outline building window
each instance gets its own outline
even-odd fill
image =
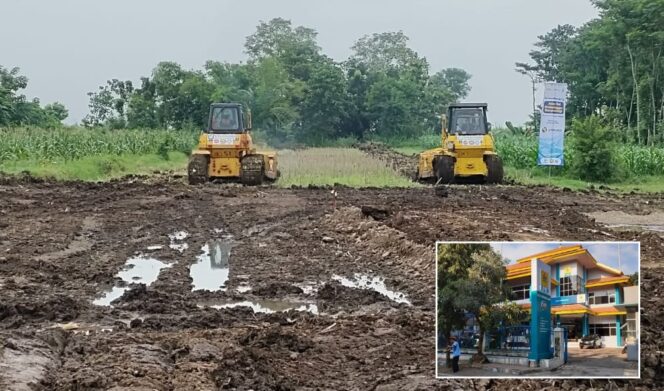
[[[615,292],[610,293],[604,292],[589,292],[588,295],[588,302],[590,305],[601,304],[608,304],[615,303]]]
[[[530,295],[530,284],[525,284],[523,285],[513,286],[512,289],[512,294],[513,300],[522,300],[529,299]]]
[[[616,323],[607,323],[605,324],[589,324],[589,330],[591,334],[596,334],[600,336],[616,336]]]
[[[571,276],[565,276],[560,279],[560,296],[570,296],[579,294],[585,291],[581,277],[577,275],[573,275]]]

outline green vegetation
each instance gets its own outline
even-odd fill
[[[197,143],[199,131],[180,131],[141,129],[127,130],[119,130],[72,128],[51,129],[31,128],[0,129],[0,162],[28,160],[40,160],[44,161],[56,159],[67,160],[73,160],[97,155],[146,154],[155,154],[173,151],[177,151],[188,154]]]
[[[14,174],[26,171],[37,177],[49,177],[62,180],[81,180],[90,181],[105,180],[131,174],[149,174],[155,171],[174,171],[185,172],[188,156],[196,143],[199,131],[139,130],[117,130],[72,128],[44,129],[31,127],[26,128],[0,129],[0,172]]]
[[[613,164],[617,166],[612,170],[622,174],[613,180],[623,180],[643,177],[664,175],[664,148],[628,145],[605,144],[600,139],[593,143],[585,143],[582,147],[578,147],[579,139],[588,140],[586,135],[578,136],[571,135],[566,141],[567,146],[565,150],[565,166],[561,168],[555,167],[551,169],[555,175],[563,175],[571,178],[582,179],[588,179],[574,172],[573,167],[578,167],[578,161],[583,159],[588,154],[595,154],[598,149],[608,150],[612,157]],[[538,141],[535,136],[513,136],[499,133],[496,137],[496,147],[506,166],[516,169],[547,170],[547,168],[536,166]],[[613,182],[611,176],[596,176],[592,179],[606,183]],[[582,169],[598,168],[594,163],[587,163],[589,158],[586,158],[586,165],[582,165]],[[600,159],[596,164],[601,165],[611,163]],[[588,148],[586,152],[583,148]]]
[[[32,176],[44,178],[52,178],[62,180],[103,181],[132,174],[139,175],[147,175],[159,171],[177,172],[186,176],[186,167],[188,156],[181,152],[167,152],[167,158],[158,154],[126,154],[116,155],[104,154],[89,156],[76,160],[66,160],[61,158],[49,159],[34,159],[15,161],[8,161],[0,162],[0,172],[11,174],[19,174],[28,171]]]
[[[131,162],[146,167],[173,167],[189,153],[206,121],[210,102],[239,101],[252,110],[255,139],[276,148],[295,148],[307,146],[347,148],[359,141],[382,141],[408,156],[440,145],[440,117],[447,105],[468,96],[470,75],[460,68],[432,70],[426,59],[410,47],[408,37],[402,32],[375,33],[357,39],[347,60],[337,63],[321,51],[314,28],[293,25],[288,20],[277,18],[259,24],[245,42],[247,61],[235,64],[209,60],[200,70],[188,70],[173,62],[159,62],[150,75],[142,78],[138,87],[130,81],[112,79],[89,94],[90,113],[83,121],[84,128],[62,126],[68,110],[58,102],[42,106],[37,98],[30,100],[21,93],[29,81],[17,68],[0,68],[0,169],[13,172],[23,169],[46,174],[51,163],[55,177],[104,178],[133,170]],[[664,0],[591,0],[600,11],[599,17],[579,27],[562,25],[539,37],[528,63],[516,63],[516,70],[531,79],[533,96],[531,121],[519,127],[507,121],[505,129],[494,129],[497,151],[502,156],[508,175],[524,183],[544,183],[583,189],[593,182],[624,190],[664,191],[664,171],[664,32],[661,27]],[[286,153],[282,160],[282,185],[343,183],[355,186],[411,185],[407,180],[394,175],[377,162],[360,161],[359,152],[330,149]],[[539,111],[535,99],[538,83],[553,80],[569,84],[564,167],[545,168],[536,166]],[[318,162],[322,155],[327,156],[324,164]]]
[[[550,177],[547,168],[542,167],[538,167],[530,169],[516,169],[512,167],[505,167],[505,176],[511,179],[518,183],[526,185],[546,185],[577,190],[587,190],[592,186],[596,189],[610,189],[622,192],[664,192],[664,176],[648,176],[628,178],[617,182],[613,182],[608,184],[604,182],[591,182],[567,177],[557,174],[553,169]]]
[[[24,95],[19,93],[19,91],[26,88],[28,83],[28,78],[20,74],[19,68],[6,69],[0,64],[0,128],[10,126],[30,125],[44,127],[57,127],[62,125],[62,121],[68,117],[68,111],[62,104],[55,102],[42,107],[38,99],[34,97],[31,101]]]
[[[408,37],[401,32],[389,32],[364,36],[356,42],[348,59],[339,64],[323,53],[317,43],[317,32],[309,27],[294,26],[287,20],[276,18],[266,22],[261,22],[244,43],[248,58],[246,63],[236,64],[208,61],[201,70],[187,70],[172,62],[162,62],[156,65],[151,75],[141,78],[141,86],[134,86],[131,81],[112,79],[90,95],[90,112],[83,122],[88,127],[127,128],[202,128],[206,122],[210,102],[229,101],[241,102],[250,108],[253,114],[253,125],[271,145],[280,148],[301,145],[326,147],[338,139],[397,138],[410,138],[433,133],[440,122],[439,116],[448,104],[468,95],[470,74],[461,69],[453,68],[431,71],[427,60],[408,46]]]
[[[481,358],[483,354],[483,342],[485,332],[495,329],[500,325],[507,326],[519,324],[527,317],[527,313],[517,305],[511,302],[511,290],[503,282],[505,278],[505,262],[499,254],[492,250],[489,244],[439,244],[437,250],[437,302],[438,306],[437,311],[438,327],[440,335],[448,340],[453,330],[462,330],[466,322],[465,314],[470,313],[475,317],[479,325],[479,339],[477,356]]]
[[[583,147],[579,148],[575,138],[582,137],[588,139],[588,135],[575,135],[574,130],[583,124],[597,125],[596,119],[588,121],[582,121],[570,131],[565,142],[565,166],[552,168],[537,166],[538,139],[536,133],[513,132],[508,129],[498,128],[493,131],[497,150],[504,162],[507,177],[526,185],[538,185],[542,184],[575,189],[586,189],[592,185],[596,187],[603,185],[621,191],[664,192],[664,147],[650,147],[606,142],[608,138],[602,139],[607,129],[600,125],[597,135],[593,129],[591,136],[597,138],[592,142],[582,143]],[[579,157],[588,154],[594,154],[607,149],[611,155],[614,166],[611,171],[612,175],[598,176],[594,180],[580,175],[573,167],[579,167]],[[418,154],[427,149],[440,146],[440,136],[424,136],[414,140],[390,140],[385,142],[395,150],[406,155]],[[581,165],[581,169],[602,169],[609,166],[600,159],[598,164]],[[587,147],[587,152],[582,149]]]
[[[609,182],[618,176],[618,171],[617,150],[614,144],[616,138],[615,132],[601,124],[598,116],[591,116],[584,119],[575,119],[572,126],[573,135],[571,148],[573,152],[572,156],[574,157],[570,170],[573,175],[581,179],[595,181],[605,181]]]
[[[600,16],[578,28],[570,25],[562,25],[539,37],[534,49],[530,53],[531,63],[516,63],[517,71],[528,76],[533,84],[533,114],[536,130],[539,113],[534,100],[536,84],[542,81],[555,81],[568,83],[570,93],[566,111],[568,120],[596,115],[611,128],[617,130],[621,142],[652,146],[664,144],[664,38],[663,22],[664,18],[664,0],[591,0],[599,10]]]
[[[277,183],[281,187],[316,185],[330,185],[339,184],[354,187],[410,187],[417,186],[417,184],[399,175],[382,161],[370,157],[358,150],[345,148],[311,148],[303,150],[285,150],[279,152],[279,163],[282,176]]]

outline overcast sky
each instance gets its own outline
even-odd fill
[[[258,23],[276,17],[290,19],[294,25],[303,25],[318,30],[318,41],[324,52],[339,62],[346,59],[354,42],[364,34],[402,30],[411,40],[411,47],[428,59],[433,72],[447,67],[460,67],[472,74],[470,96],[465,100],[489,102],[490,122],[501,126],[507,119],[519,124],[526,121],[532,107],[530,84],[527,78],[514,72],[514,61],[528,61],[528,53],[537,37],[560,24],[580,25],[598,15],[588,0],[340,0],[328,1],[296,0],[192,0],[184,1],[162,0],[124,0],[102,1],[78,0],[1,0],[0,14],[0,65],[8,68],[19,66],[30,81],[26,94],[29,98],[39,97],[44,104],[59,100],[71,110],[68,122],[79,122],[87,112],[88,93],[110,78],[136,80],[149,73],[159,61],[173,60],[188,68],[201,68],[207,59],[235,62],[246,60],[243,48],[246,36],[253,33]]]
[[[564,243],[563,246],[580,244],[590,252],[597,261],[607,265],[621,270],[626,274],[632,274],[639,269],[639,247],[637,242],[625,243],[600,242],[598,243]],[[519,259],[527,256],[559,247],[561,244],[557,242],[543,243],[536,243],[492,242],[491,247],[512,263]]]

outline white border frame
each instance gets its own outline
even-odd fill
[[[641,380],[641,316],[643,309],[641,305],[641,283],[642,279],[641,266],[641,245],[640,241],[559,241],[551,240],[549,241],[435,241],[435,248],[434,268],[435,276],[435,347],[434,351],[435,375],[435,379],[493,379],[497,380],[504,379],[618,379]],[[582,245],[587,244],[637,244],[638,259],[637,263],[638,277],[638,315],[637,319],[638,339],[638,344],[637,377],[623,376],[608,377],[596,376],[576,377],[570,376],[566,377],[558,376],[463,376],[439,376],[438,371],[438,272],[437,268],[438,254],[438,248],[440,244],[493,244],[491,243],[528,244],[578,244]]]

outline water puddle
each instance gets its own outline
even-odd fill
[[[205,244],[201,249],[202,253],[197,258],[197,262],[191,265],[190,270],[190,275],[193,280],[193,290],[198,290],[221,291],[225,290],[225,285],[229,277],[229,258],[231,253],[232,243],[230,240],[212,240]]]
[[[217,309],[243,307],[251,308],[256,313],[270,313],[285,312],[291,310],[309,312],[316,315],[319,314],[318,308],[316,304],[304,302],[297,302],[282,300],[274,300],[258,299],[260,300],[248,301],[230,302],[218,304],[207,305],[209,307]]]
[[[154,251],[162,249],[164,247],[161,245],[151,245],[153,246],[148,246],[147,249],[149,251]]]
[[[128,285],[132,283],[143,283],[148,286],[154,282],[162,269],[172,267],[154,258],[147,258],[143,256],[133,257],[128,259],[120,272],[115,276],[118,277]],[[103,306],[109,306],[112,301],[122,296],[130,287],[126,286],[121,287],[115,286],[109,291],[106,291],[103,296],[93,301],[93,304]]]
[[[188,243],[181,242],[189,236],[188,232],[184,231],[179,231],[172,234],[168,235],[170,240],[169,248],[180,252],[181,253],[185,251],[188,247]]]
[[[387,288],[384,282],[384,278],[378,277],[370,277],[366,275],[356,273],[353,280],[337,275],[332,276],[332,279],[340,282],[343,286],[362,289],[370,289],[380,293],[381,294],[398,303],[404,303],[410,305],[410,302],[403,293],[390,290]]]

